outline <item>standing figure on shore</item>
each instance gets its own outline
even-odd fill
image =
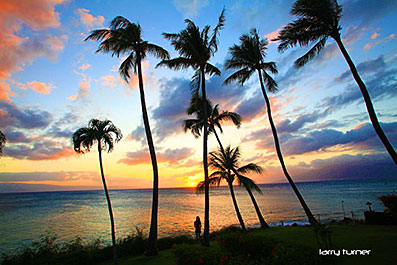
[[[198,240],[200,239],[201,231],[201,222],[199,216],[198,217],[197,215],[196,220],[194,223],[195,231],[196,239]]]

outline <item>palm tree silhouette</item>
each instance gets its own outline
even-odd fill
[[[146,252],[147,255],[155,255],[158,253],[157,246],[157,230],[158,208],[158,169],[156,155],[147,112],[142,72],[141,61],[145,59],[147,54],[163,59],[169,58],[168,52],[164,49],[147,41],[142,40],[141,36],[142,32],[140,24],[132,23],[124,17],[118,16],[112,20],[109,29],[103,29],[93,30],[85,40],[102,41],[99,46],[97,52],[111,53],[114,56],[120,57],[128,54],[128,56],[122,63],[119,68],[120,74],[128,84],[131,69],[134,69],[134,74],[138,74],[140,97],[144,124],[153,170],[153,190],[152,211],[150,229],[148,241],[148,249]]]
[[[219,31],[223,28],[225,20],[224,13],[226,9],[223,9],[219,18],[217,26],[214,29],[211,35],[209,35],[210,26],[205,26],[202,31],[195,25],[193,21],[186,19],[185,22],[187,24],[186,29],[181,30],[179,33],[163,33],[163,36],[167,39],[171,41],[171,45],[179,52],[180,57],[161,61],[157,66],[166,66],[174,70],[185,69],[192,67],[195,71],[194,80],[198,83],[197,87],[199,88],[201,83],[201,96],[206,99],[205,74],[214,75],[212,74],[221,75],[220,69],[209,63],[210,58],[214,55],[218,48],[218,37]],[[204,123],[203,130],[203,161],[205,188],[205,205],[204,228],[204,236],[202,244],[209,247],[209,194],[207,144],[208,130],[207,123]],[[204,120],[207,120],[208,114],[208,110],[204,106],[203,111]]]
[[[228,77],[224,82],[224,84],[228,84],[234,81],[238,81],[242,85],[250,78],[255,71],[258,73],[261,88],[266,104],[268,117],[271,127],[277,154],[284,174],[300,202],[311,224],[316,224],[317,222],[295,184],[288,172],[284,162],[279,141],[276,127],[273,121],[271,110],[270,101],[266,93],[264,82],[266,82],[266,86],[269,92],[277,92],[277,82],[265,71],[269,71],[274,74],[278,74],[278,72],[275,62],[264,62],[268,43],[267,39],[260,39],[256,30],[257,29],[253,29],[250,34],[245,34],[240,37],[240,45],[234,45],[228,49],[232,57],[226,61],[225,64],[226,69],[240,69]]]
[[[217,127],[222,134],[223,132],[221,122],[229,120],[233,122],[233,123],[239,129],[241,122],[241,116],[234,112],[224,111],[221,113],[219,113],[218,104],[213,107],[211,102],[207,97],[207,108],[210,114],[208,118],[208,133],[214,133],[218,142],[220,150],[223,154],[224,149],[216,130]],[[196,138],[200,136],[202,129],[204,125],[203,112],[203,108],[202,97],[193,94],[190,105],[187,110],[188,115],[194,115],[197,117],[194,119],[190,119],[184,120],[183,125],[185,132],[189,129]],[[262,228],[266,228],[268,226],[263,217],[257,204],[254,196],[251,191],[249,184],[246,188],[249,194],[255,208],[257,214]]]
[[[88,124],[88,127],[84,127],[79,129],[74,133],[72,138],[75,152],[79,153],[84,154],[85,151],[89,152],[93,145],[97,142],[97,146],[99,157],[100,168],[102,181],[107,201],[111,225],[114,264],[118,265],[117,252],[115,230],[113,213],[110,199],[107,187],[103,168],[102,159],[102,150],[107,150],[107,152],[111,152],[114,148],[114,143],[119,142],[122,138],[122,133],[110,120],[106,120],[102,121],[97,119],[91,119]]]
[[[201,136],[201,132],[204,126],[204,113],[203,106],[207,103],[207,110],[209,114],[207,120],[208,136],[213,132],[222,151],[224,149],[216,129],[217,128],[219,129],[220,133],[224,133],[221,124],[222,123],[227,121],[231,121],[238,129],[241,124],[241,116],[234,112],[225,111],[219,112],[219,103],[213,106],[210,100],[207,97],[206,103],[200,95],[193,95],[189,106],[187,110],[187,115],[194,115],[196,118],[187,119],[183,121],[183,125],[184,131],[191,130],[192,134],[197,138]]]
[[[6,135],[1,131],[0,132],[0,157],[3,153],[3,148],[5,145],[7,141]]]
[[[342,28],[339,23],[342,13],[342,6],[338,4],[336,0],[299,0],[294,3],[290,14],[300,17],[298,19],[290,23],[281,30],[278,37],[273,40],[281,40],[278,49],[281,53],[289,48],[296,46],[307,46],[311,43],[316,43],[306,54],[296,60],[294,64],[297,67],[301,67],[320,53],[325,46],[327,39],[330,37],[334,39],[348,64],[352,74],[362,93],[371,122],[378,136],[396,165],[397,165],[397,154],[380,125],[369,94],[365,84],[361,78],[352,60],[343,44],[340,32]]]
[[[238,147],[233,149],[229,146],[227,146],[226,149],[219,148],[219,150],[214,152],[210,152],[210,160],[209,164],[212,169],[215,170],[210,176],[209,179],[210,185],[219,186],[221,181],[224,180],[227,182],[231,195],[236,214],[241,226],[245,230],[246,228],[239,210],[235,196],[233,185],[234,180],[238,179],[237,180],[239,184],[244,186],[246,189],[252,196],[251,198],[254,198],[252,194],[251,190],[255,190],[261,192],[260,188],[253,181],[247,177],[242,175],[251,172],[261,173],[262,171],[261,167],[253,163],[250,163],[239,168],[239,161],[241,157],[241,154]],[[200,182],[197,186],[197,190],[200,192],[202,191],[204,183]]]

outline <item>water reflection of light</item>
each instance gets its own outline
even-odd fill
[[[91,191],[87,192],[58,192],[48,193],[2,194],[0,198],[0,235],[0,252],[9,251],[35,240],[49,227],[53,229],[62,241],[69,240],[78,235],[86,241],[100,238],[110,243],[110,229],[108,209],[103,191]],[[340,201],[344,200],[347,213],[353,210],[356,216],[360,217],[367,208],[364,202],[371,201],[373,211],[382,211],[383,207],[380,201],[376,199],[378,196],[397,189],[397,181],[392,181],[385,185],[381,182],[365,182],[359,183],[351,181],[349,182],[331,182],[298,184],[301,191],[309,206],[315,215],[321,214],[321,219],[343,217]],[[204,221],[204,194],[196,194],[194,187],[181,189],[161,189],[159,193],[158,233],[160,237],[168,235],[185,234],[193,234],[194,230],[193,223],[197,215]],[[151,212],[152,190],[123,190],[110,192],[115,220],[117,237],[125,237],[135,230],[135,226],[141,227],[148,234]],[[263,195],[255,193],[256,200],[266,221],[270,223],[292,220],[306,220],[305,215],[298,201],[288,185],[273,184],[261,186]],[[211,231],[230,225],[238,223],[228,187],[222,187],[210,190],[210,225]],[[242,216],[248,226],[258,225],[258,219],[247,191],[240,187],[235,188],[236,197]]]

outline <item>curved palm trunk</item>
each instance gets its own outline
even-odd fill
[[[107,202],[110,219],[111,225],[112,244],[113,248],[113,253],[114,265],[118,265],[117,250],[116,242],[115,229],[114,220],[112,208],[110,199],[105,179],[103,167],[102,162],[102,151],[100,143],[100,141],[98,141],[98,149],[100,166],[101,176]]]
[[[232,183],[227,183],[229,184],[229,188],[231,193],[231,198],[232,196],[233,203],[238,219],[243,230],[246,230],[245,225],[239,210],[235,196],[234,191],[234,189]]]
[[[255,198],[251,190],[250,189],[246,189],[250,197],[256,211],[258,218],[260,222],[261,228],[267,228],[269,227],[265,220],[264,219],[261,213]]]
[[[214,130],[213,129],[216,138],[220,147],[220,148],[222,152],[223,153],[224,153],[224,149],[219,137],[217,133],[215,127]]]
[[[204,237],[202,243],[205,246],[209,246],[209,185],[208,162],[208,152],[207,147],[208,129],[207,124],[208,123],[204,122],[204,126],[203,131],[204,129],[203,138],[203,165],[204,169],[205,197],[205,205],[204,228]],[[206,99],[205,78],[205,74],[204,69],[205,68],[201,67],[201,75],[202,95],[203,99]],[[208,118],[208,112],[205,100],[203,100],[204,106],[204,120],[206,121]]]
[[[268,118],[270,123],[273,135],[275,145],[277,154],[285,176],[296,195],[302,206],[308,218],[308,220],[312,225],[317,224],[317,222],[309,208],[303,198],[295,184],[289,174],[285,165],[282,154],[278,138],[277,131],[272,118],[270,103],[269,99],[267,96],[264,86],[261,72],[258,69],[259,78],[263,95],[265,99],[268,114]]]
[[[157,255],[158,251],[157,246],[157,231],[158,209],[158,187],[159,183],[158,170],[155,150],[148,117],[146,106],[142,75],[141,62],[139,54],[137,56],[138,75],[139,81],[139,85],[141,104],[146,136],[149,148],[153,171],[153,192],[152,207],[152,211],[148,243],[148,248],[145,254],[148,255]]]
[[[265,220],[264,219],[262,214],[261,213],[255,198],[251,190],[247,188],[246,189],[250,197],[256,211],[258,218],[260,222],[261,228],[267,228],[269,227]],[[237,176],[238,174],[238,172],[237,171],[233,169],[233,171]]]
[[[374,129],[391,157],[397,166],[397,154],[381,127],[377,118],[372,102],[366,86],[360,77],[356,68],[353,62],[344,46],[339,34],[333,37],[337,43],[339,48],[348,64],[352,74],[355,80],[359,87],[364,99],[369,116]]]

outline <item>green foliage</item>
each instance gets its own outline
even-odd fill
[[[178,245],[183,244],[193,244],[197,241],[196,240],[189,236],[185,235],[182,235],[180,236],[166,237],[158,239],[157,246],[158,244],[158,249],[161,250],[169,249]]]
[[[324,224],[318,223],[313,226],[313,230],[316,236],[317,243],[319,248],[323,248],[327,249],[332,248],[331,236],[331,232],[332,232],[329,225],[328,224]]]
[[[382,201],[383,205],[387,208],[386,212],[390,213],[396,220],[397,218],[397,193],[393,193],[388,195],[383,195],[378,198],[378,199]]]
[[[173,251],[175,256],[177,265],[183,265],[187,264],[192,265],[200,265],[205,264],[203,265],[221,264],[225,265],[227,264],[231,264],[230,257],[228,253],[218,246],[206,247],[196,244],[194,245],[184,245],[176,246]]]
[[[148,242],[146,234],[144,233],[142,229],[137,226],[135,228],[135,232],[132,232],[132,234],[123,239],[118,239],[117,246],[118,244],[118,251],[120,256],[124,256],[133,254],[135,255],[144,253],[144,252],[147,248]]]
[[[315,265],[332,264],[333,260],[329,258],[325,257],[319,256],[317,251],[314,249],[297,245],[294,245],[282,243],[278,243],[275,247],[271,254],[271,264],[278,265]]]

